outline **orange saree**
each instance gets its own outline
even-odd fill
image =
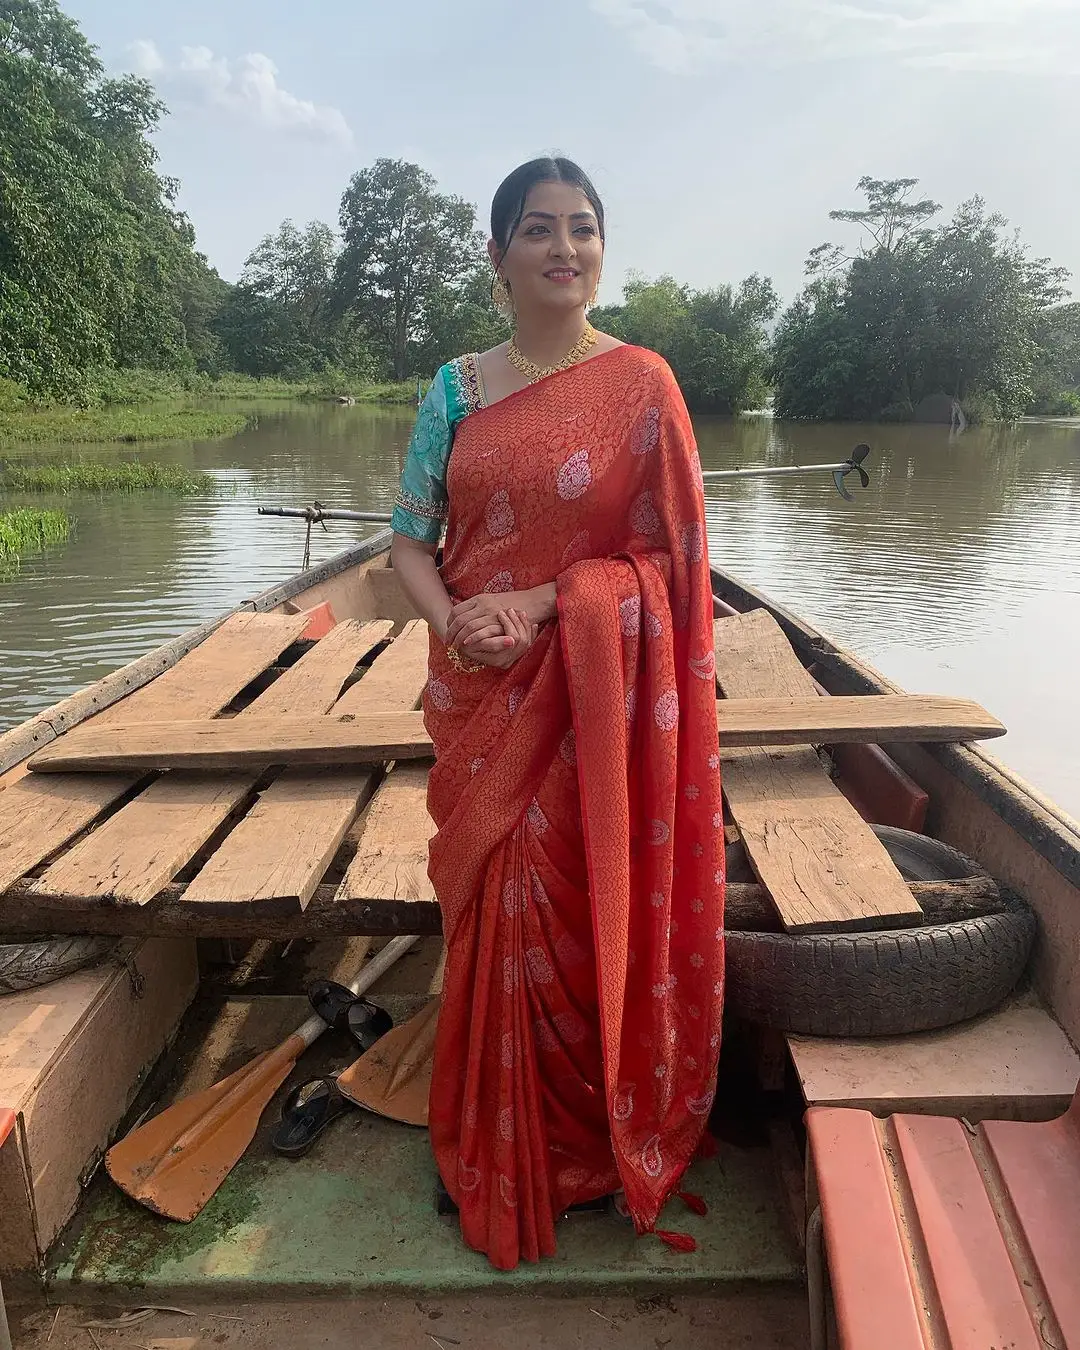
[[[690,421],[673,375],[660,356],[622,346],[467,415],[457,428],[447,472],[449,512],[442,576],[452,597],[557,583],[558,615],[510,671],[458,672],[433,637],[424,709],[436,750],[428,804],[437,827],[428,868],[442,910],[448,951],[430,1105],[430,1134],[440,1173],[459,1210],[463,1239],[502,1269],[555,1252],[555,1218],[570,1206],[622,1188],[638,1233],[650,1232],[700,1143],[715,1090],[723,991],[723,850],[710,592],[700,471]]]

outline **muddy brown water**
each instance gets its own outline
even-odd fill
[[[989,748],[1067,810],[1080,816],[1080,423],[1031,422],[974,429],[954,438],[946,426],[783,425],[764,415],[734,419],[698,417],[696,426],[705,468],[810,463],[843,458],[858,440],[871,444],[872,486],[847,504],[824,478],[775,478],[708,486],[709,545],[713,562],[765,590],[912,691],[977,698],[1011,729]],[[18,577],[0,581],[0,728],[9,726],[162,642],[294,573],[303,558],[303,523],[258,517],[256,504],[300,504],[314,500],[357,509],[390,510],[412,419],[410,409],[322,406],[261,409],[256,423],[234,439],[143,448],[138,454],[210,471],[222,481],[216,498],[179,500],[165,495],[74,496],[35,503],[63,505],[78,518],[74,537],[64,547],[26,560]],[[313,560],[327,558],[360,536],[363,527],[334,524],[313,536]],[[105,458],[132,458],[133,447],[75,447],[74,451]],[[73,447],[37,448],[3,455],[72,454]]]

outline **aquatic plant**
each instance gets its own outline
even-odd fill
[[[73,522],[68,513],[57,510],[42,510],[31,508],[20,508],[6,512],[0,512],[0,575],[18,570],[21,557],[27,553],[41,551],[48,546],[63,542],[69,537]]]
[[[0,411],[0,446],[15,444],[131,442],[175,440],[204,440],[232,435],[243,429],[250,419],[247,414],[187,408],[117,407],[85,409],[57,407],[42,409],[21,408],[15,411]]]
[[[150,490],[162,490],[185,496],[208,495],[216,491],[217,483],[212,475],[188,469],[178,465],[139,461],[114,462],[80,459],[30,463],[10,462],[0,468],[0,488],[8,491],[62,493],[79,492],[130,492]]]

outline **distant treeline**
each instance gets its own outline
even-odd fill
[[[177,184],[159,173],[150,135],[166,111],[148,80],[108,77],[77,24],[51,0],[0,0],[0,381],[11,382],[6,401],[111,402],[122,371],[169,372],[181,381],[236,375],[346,386],[429,374],[453,354],[492,346],[507,335],[488,298],[490,275],[474,205],[439,190],[434,178],[414,164],[384,158],[354,174],[343,192],[337,225],[284,223],[255,246],[238,284],[225,283],[196,248],[194,229],[176,204]],[[773,399],[780,416],[811,418],[905,418],[927,394],[948,393],[976,417],[1011,417],[1026,410],[1080,411],[1080,305],[1063,305],[1065,274],[1027,252],[978,198],[964,204],[950,223],[933,224],[940,207],[914,198],[915,179],[861,180],[866,209],[830,213],[863,229],[862,247],[852,255],[825,244],[810,255],[807,286],[784,313],[767,277],[695,291],[670,277],[628,279],[621,303],[598,309],[593,321],[624,339],[657,349],[670,361],[694,409],[731,413]]]

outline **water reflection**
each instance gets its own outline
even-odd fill
[[[911,689],[977,697],[1010,726],[1010,735],[992,747],[1074,813],[1080,812],[1080,762],[1073,682],[1080,647],[1080,427],[1036,424],[974,429],[953,439],[947,427],[797,426],[755,418],[696,420],[704,468],[835,461],[861,440],[871,444],[872,485],[847,504],[823,478],[752,479],[708,486],[709,542],[714,562],[770,592]],[[0,726],[9,725],[154,645],[296,571],[303,553],[303,523],[257,517],[254,505],[310,502],[390,510],[412,419],[408,409],[318,407],[262,411],[257,425],[230,441],[162,446],[153,454],[220,475],[227,492],[209,501],[149,497],[65,499],[78,518],[77,534],[65,548],[42,559],[29,559],[18,578],[0,585]],[[311,536],[316,561],[337,552],[365,528],[334,524]],[[124,457],[132,452],[97,447],[86,453]]]

